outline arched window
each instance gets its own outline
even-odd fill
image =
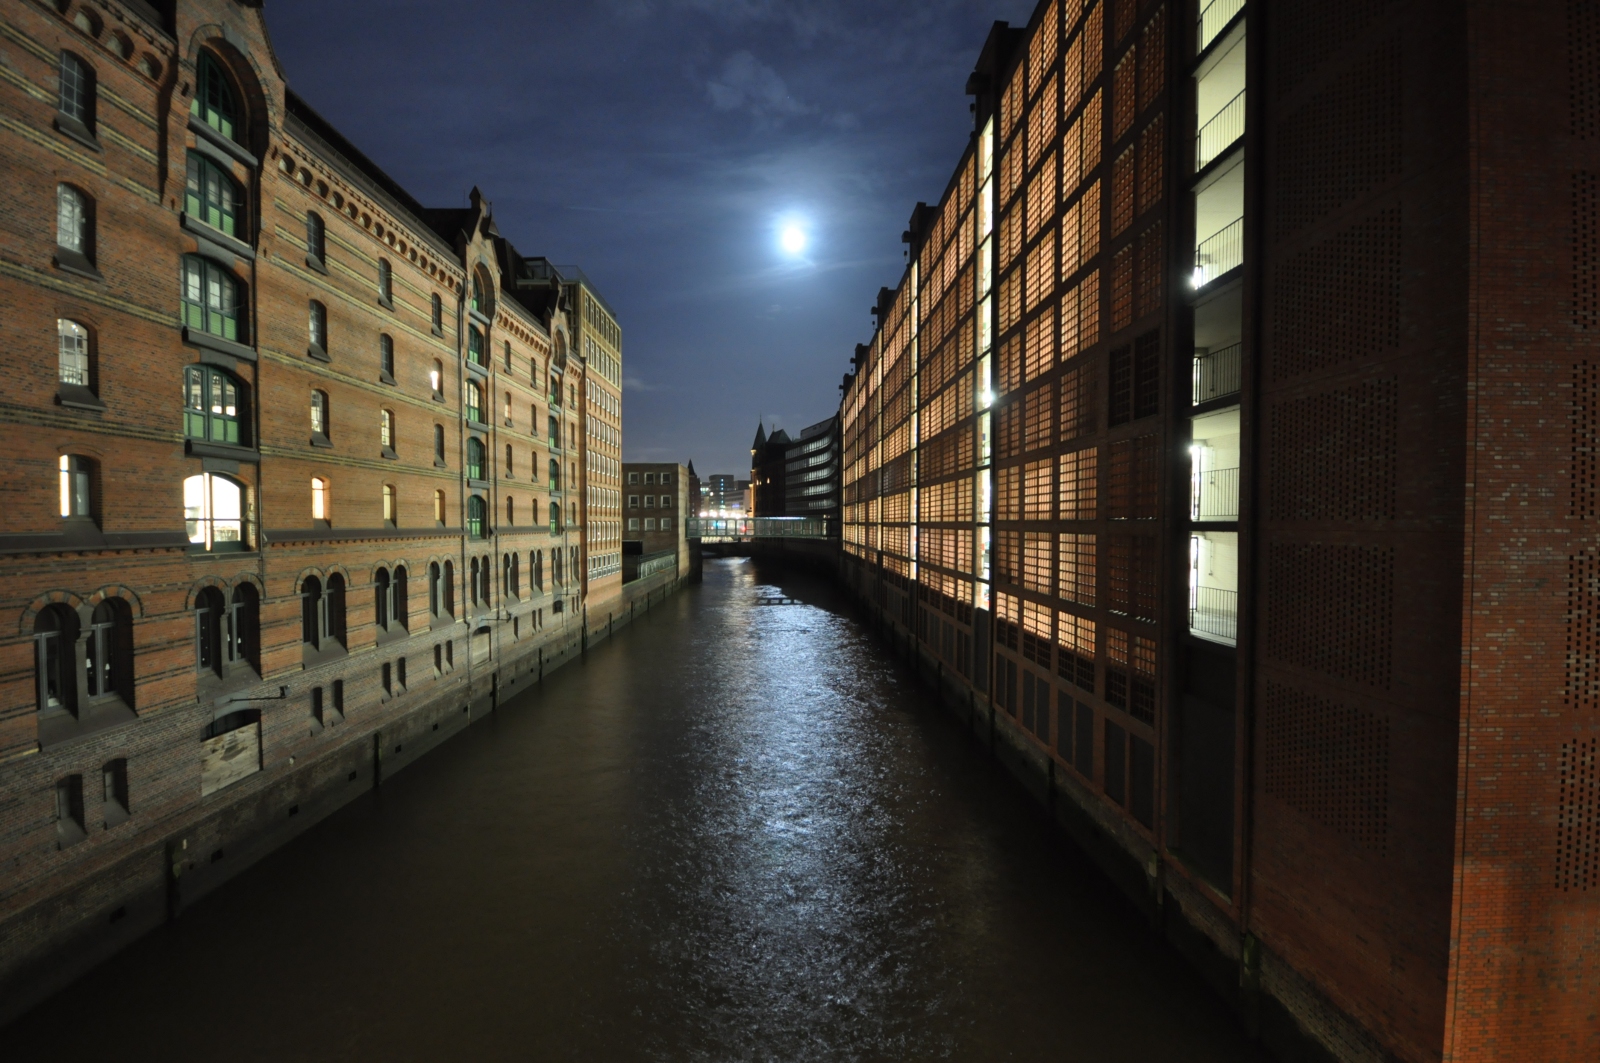
[[[552,459],[549,462],[549,489],[553,491],[560,490],[561,476],[561,467],[558,460]]]
[[[68,319],[58,319],[58,375],[60,383],[90,388],[90,338],[88,330],[78,322]]]
[[[445,525],[446,521],[445,500],[445,492],[441,489],[437,489],[434,495],[434,518],[437,524],[441,526]]]
[[[442,334],[443,312],[442,298],[435,292],[431,300],[431,315],[432,329],[435,334]],[[435,391],[439,390],[436,384]]]
[[[505,449],[504,475],[508,477],[514,475],[514,465],[513,448],[511,444],[506,444]]]
[[[208,52],[202,52],[197,63],[196,90],[191,102],[191,114],[226,137],[238,141],[243,133],[238,95],[219,61]]]
[[[60,516],[64,518],[78,518],[93,519],[95,515],[94,496],[95,464],[92,459],[74,455],[63,455],[58,458]]]
[[[325,636],[343,645],[346,639],[345,582],[342,574],[334,573],[329,576],[324,596],[326,617]]]
[[[92,68],[72,54],[64,52],[60,54],[58,70],[58,108],[59,114],[80,125],[84,133],[91,133],[94,125],[95,81]]]
[[[467,420],[483,424],[482,399],[482,390],[475,381],[467,381],[465,387],[465,399]]]
[[[325,226],[323,220],[314,212],[308,212],[306,216],[306,225],[305,236],[308,258],[314,261],[317,266],[323,266],[325,257]]]
[[[183,324],[189,327],[233,341],[244,342],[246,338],[240,309],[244,302],[238,281],[221,265],[196,255],[185,255],[182,260],[181,279]]]
[[[483,286],[478,273],[474,272],[470,282],[470,308],[482,314],[487,314],[487,303]]]
[[[383,409],[380,413],[380,439],[382,447],[392,450],[395,443],[395,434],[394,415],[391,410]]]
[[[486,533],[486,503],[482,497],[474,495],[468,499],[468,523],[469,533],[472,538],[484,538]]]
[[[329,397],[326,392],[319,390],[312,390],[309,407],[311,430],[314,437],[321,437],[322,442],[327,442],[330,436],[331,416]]]
[[[475,326],[469,326],[468,337],[468,348],[467,352],[469,362],[481,366],[485,366],[484,339],[482,332]]]
[[[390,574],[387,569],[380,567],[376,573],[374,583],[375,613],[375,623],[381,629],[388,629],[392,610]]]
[[[326,357],[329,342],[326,305],[313,299],[308,305],[308,336],[311,354]]]
[[[502,598],[509,597],[511,588],[511,559],[512,555],[508,554],[502,555],[501,572],[501,588]]]
[[[485,606],[491,605],[491,559],[486,556],[481,559],[481,565],[479,570],[481,598]]]
[[[302,641],[312,647],[320,646],[325,626],[325,606],[321,580],[314,576],[308,576],[303,580],[300,593],[302,601]]]
[[[510,557],[510,592],[513,597],[520,598],[520,563],[518,554],[512,553]]]
[[[66,184],[59,184],[57,189],[58,199],[57,222],[57,246],[59,251],[63,251],[82,259],[81,265],[86,265],[92,256],[91,203],[82,192]]]
[[[243,227],[241,221],[243,197],[238,186],[222,167],[199,154],[190,154],[188,158],[185,199],[185,211],[192,218],[228,235],[243,239]]]
[[[76,714],[78,706],[76,673],[74,658],[79,626],[77,614],[67,606],[59,603],[44,607],[36,617],[34,634],[36,653],[37,706],[40,712],[65,712]]]
[[[509,526],[515,524],[514,513],[514,500],[509,497],[506,500],[506,524]]]
[[[442,397],[443,369],[443,364],[440,360],[435,360],[431,371],[429,377],[431,389],[436,397]]]
[[[543,551],[536,551],[531,553],[532,563],[532,584],[535,589],[542,590],[544,585],[543,560]]]
[[[392,271],[390,264],[387,259],[380,259],[378,271],[378,283],[380,299],[386,304],[392,303],[393,294]]]
[[[469,437],[467,443],[467,474],[469,479],[480,480],[486,480],[486,454],[485,447],[482,441],[476,437]]]
[[[256,666],[259,672],[259,595],[253,584],[242,583],[234,589],[229,607],[228,622],[225,638],[228,663],[246,663]]]
[[[402,628],[409,629],[408,578],[406,566],[397,566],[393,572],[392,589],[392,621]]]
[[[380,376],[386,382],[392,383],[394,379],[394,343],[392,337],[383,333],[380,337]]]
[[[184,418],[185,434],[188,438],[235,445],[242,444],[241,422],[242,415],[239,403],[239,385],[226,371],[206,365],[195,365],[184,368],[185,409]]]
[[[95,608],[85,640],[85,659],[86,693],[91,698],[102,698],[119,695],[131,705],[131,663],[128,657],[131,647],[131,611],[121,599],[112,598],[101,601]]]
[[[558,533],[561,529],[560,505],[552,501],[549,505],[549,523],[551,533]]]
[[[440,588],[441,572],[440,566],[436,561],[429,564],[428,577],[428,592],[429,616],[434,617],[440,616],[441,600]]]
[[[311,481],[311,498],[312,520],[327,521],[331,520],[330,492],[328,480],[318,477],[313,477]]]
[[[382,486],[383,519],[385,524],[392,527],[397,525],[397,507],[396,490],[394,485],[386,484]]]
[[[223,624],[225,609],[222,593],[214,587],[202,589],[196,599],[194,608],[195,616],[196,665],[198,671],[212,673],[220,677],[223,673]]]
[[[241,550],[247,545],[243,508],[244,492],[239,484],[224,476],[207,473],[186,478],[184,482],[185,525],[188,541],[195,546],[208,551]]]
[[[470,560],[470,575],[468,587],[470,604],[475,607],[479,604],[478,586],[480,561],[475,557]]]
[[[443,599],[443,606],[445,614],[454,617],[456,610],[454,593],[455,589],[453,560],[446,560],[443,567],[442,587]]]
[[[445,462],[445,431],[443,425],[435,424],[434,429],[434,458],[436,464],[442,466]]]

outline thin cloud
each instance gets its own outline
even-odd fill
[[[718,111],[745,111],[760,119],[784,118],[811,113],[816,109],[794,99],[783,79],[769,66],[763,63],[748,51],[740,50],[725,60],[719,79],[707,83],[707,94],[712,104]]]

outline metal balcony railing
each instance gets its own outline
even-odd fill
[[[1237,602],[1238,596],[1236,591],[1212,587],[1191,587],[1189,617],[1190,633],[1229,644],[1235,644],[1237,639]]]
[[[1198,289],[1243,264],[1243,221],[1241,217],[1200,242],[1196,247],[1193,280],[1193,286]]]
[[[1198,19],[1197,52],[1203,52],[1244,6],[1244,0],[1211,0],[1202,10]]]
[[[1239,468],[1221,468],[1199,471],[1191,475],[1191,505],[1190,520],[1198,522],[1216,522],[1237,521],[1239,512]]]
[[[1236,344],[1194,357],[1192,404],[1198,405],[1237,394],[1241,389],[1242,344]]]
[[[1245,100],[1246,90],[1241,90],[1198,130],[1196,137],[1196,171],[1202,169],[1217,158],[1243,135],[1245,124]]]

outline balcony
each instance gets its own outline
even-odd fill
[[[1193,284],[1195,288],[1202,288],[1217,278],[1243,265],[1243,219],[1239,218],[1196,244]]]
[[[1236,468],[1214,468],[1192,473],[1190,519],[1194,522],[1237,522],[1239,513],[1239,490],[1240,470]]]
[[[1231,646],[1236,644],[1238,611],[1237,564],[1238,533],[1234,532],[1197,531],[1190,536],[1189,631],[1196,637]]]
[[[1241,90],[1199,128],[1196,135],[1196,156],[1195,167],[1198,172],[1220,156],[1243,135],[1245,126],[1245,91]]]
[[[1223,349],[1195,355],[1193,362],[1192,404],[1197,406],[1230,396],[1238,394],[1241,389],[1242,343],[1235,343]]]
[[[1203,51],[1215,40],[1217,36],[1245,6],[1244,0],[1211,0],[1203,5],[1198,19],[1197,32],[1197,54]]]
[[[1195,587],[1190,590],[1189,625],[1191,633],[1197,636],[1228,645],[1237,645],[1237,592],[1221,588],[1209,587]]]

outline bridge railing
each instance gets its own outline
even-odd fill
[[[799,538],[818,539],[831,538],[830,521],[824,518],[800,517],[752,517],[724,518],[701,517],[686,519],[686,537],[712,541],[760,538]]]

